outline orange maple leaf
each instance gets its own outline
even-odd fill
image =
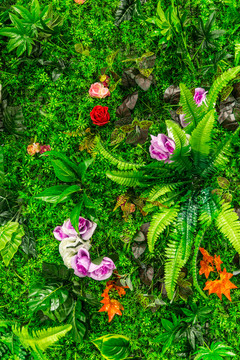
[[[223,263],[220,258],[220,254],[219,256],[215,255],[214,259],[214,263],[218,272],[221,272],[221,264]]]
[[[121,310],[125,310],[124,309],[121,303],[118,301],[114,299],[110,299],[108,296],[101,301],[99,301],[105,305],[98,311],[100,312],[104,312],[104,311],[108,312],[109,321],[110,323],[115,315],[116,314],[121,316],[122,314]]]
[[[205,288],[202,290],[209,290],[209,295],[212,293],[216,293],[218,297],[222,300],[222,294],[224,294],[231,302],[230,291],[232,289],[234,289],[238,287],[229,280],[233,275],[234,274],[228,273],[227,272],[225,267],[224,269],[221,273],[220,271],[220,280],[208,281],[207,280]]]
[[[209,264],[210,263],[204,260],[202,260],[201,262],[200,260],[201,269],[200,267],[199,273],[200,275],[205,274],[205,277],[208,279],[210,272],[214,272],[214,268]]]
[[[213,258],[208,252],[208,251],[203,248],[199,248],[199,249],[203,256],[203,260],[212,264],[213,266]]]

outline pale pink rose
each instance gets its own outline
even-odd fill
[[[111,95],[110,94],[109,89],[105,87],[104,86],[102,83],[97,82],[97,83],[92,84],[89,90],[89,95],[92,97],[100,98],[104,98]]]

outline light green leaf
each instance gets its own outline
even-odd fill
[[[19,225],[16,231],[13,233],[10,241],[6,243],[5,247],[1,250],[1,254],[4,262],[7,267],[14,256],[17,251],[19,246],[20,246],[22,239],[25,233],[22,225]]]
[[[67,195],[66,194],[63,198],[62,196],[63,192],[67,190],[70,187],[67,185],[59,185],[48,188],[39,194],[34,197],[41,200],[52,203],[59,203],[60,201],[59,199],[61,198],[61,202],[62,202],[70,197]]]
[[[14,232],[16,232],[19,226],[19,223],[17,222],[9,222],[5,225],[0,227],[0,251],[3,250],[7,243],[11,241],[12,236]]]
[[[109,334],[101,337],[92,341],[94,344],[99,350],[104,358],[108,360],[122,360],[127,358],[129,354],[130,348],[130,343],[129,338],[125,337],[126,336],[116,334],[116,335],[112,334]]]

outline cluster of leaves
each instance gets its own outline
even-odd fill
[[[26,50],[28,57],[32,52],[35,42],[42,38],[50,36],[56,32],[63,22],[62,17],[58,16],[54,17],[54,12],[51,6],[47,6],[41,11],[40,6],[38,0],[34,0],[31,5],[29,10],[21,5],[15,5],[10,8],[17,13],[20,17],[13,13],[9,13],[9,17],[12,23],[12,27],[4,27],[0,29],[0,35],[10,37],[8,44],[8,51],[10,52],[17,48],[17,56],[21,56]]]
[[[45,280],[44,283],[37,283],[32,286],[29,295],[29,310],[31,314],[40,313],[43,320],[48,318],[55,322],[70,324],[71,326],[71,335],[74,341],[78,343],[82,342],[84,337],[86,335],[88,324],[87,326],[88,321],[86,313],[83,309],[83,301],[88,302],[91,304],[97,304],[91,294],[86,294],[81,291],[80,284],[72,279],[73,275],[73,269],[68,269],[63,265],[58,265],[51,263],[47,263],[43,262],[42,267],[42,275]]]
[[[15,359],[21,359],[25,360],[30,352],[33,359],[38,360],[47,360],[44,354],[45,350],[51,346],[55,343],[61,338],[65,336],[67,332],[71,331],[71,325],[66,325],[44,329],[36,331],[29,331],[28,326],[24,326],[20,327],[18,323],[12,321],[6,320],[0,320],[0,351],[4,351],[4,354],[8,353],[13,355]]]
[[[124,21],[130,20],[133,17],[140,17],[142,16],[142,12],[141,5],[147,0],[121,0],[119,7],[116,12],[115,17],[115,25],[118,26]]]
[[[107,172],[107,176],[118,184],[133,187],[139,186],[144,187],[151,187],[151,191],[147,190],[149,204],[142,209],[146,211],[157,211],[152,218],[148,233],[148,244],[150,252],[153,252],[156,241],[166,228],[173,222],[174,226],[171,230],[170,240],[166,249],[165,278],[165,283],[169,299],[173,298],[175,287],[181,269],[189,259],[193,244],[195,248],[192,264],[193,283],[200,293],[205,296],[198,284],[197,280],[196,263],[199,246],[206,230],[214,222],[223,235],[226,236],[235,249],[240,252],[239,236],[240,232],[240,223],[236,214],[229,204],[222,204],[212,193],[213,188],[209,187],[209,181],[214,173],[227,163],[231,142],[238,137],[239,127],[231,137],[219,144],[217,148],[211,140],[211,136],[215,121],[215,105],[218,95],[228,82],[235,78],[240,70],[240,66],[229,70],[223,74],[213,83],[207,98],[207,104],[202,104],[199,108],[194,101],[192,93],[182,83],[180,87],[181,93],[180,101],[187,125],[183,131],[175,122],[168,120],[166,122],[169,136],[174,140],[176,147],[171,159],[173,163],[164,165],[164,172],[162,163],[145,165],[130,163],[125,163],[116,159],[107,151],[103,147],[99,141],[98,147],[101,154],[111,163],[119,167],[121,171]],[[161,211],[153,204],[154,200],[159,202]],[[178,172],[182,179],[180,183]]]
[[[162,334],[158,335],[154,340],[154,342],[159,342],[164,344],[161,354],[163,354],[170,348],[173,343],[178,341],[183,338],[186,338],[192,349],[195,350],[197,344],[203,345],[204,341],[204,335],[206,332],[206,321],[208,318],[212,308],[206,307],[199,307],[194,303],[190,304],[190,309],[185,308],[181,308],[186,317],[182,319],[172,314],[172,318],[173,322],[165,319],[161,319],[162,326],[166,331]],[[187,355],[186,353],[183,355]]]
[[[122,335],[116,334],[108,334],[92,341],[94,345],[98,348],[104,358],[110,360],[123,360],[127,358],[130,352],[130,339]]]
[[[49,188],[45,190],[41,193],[35,196],[35,198],[48,202],[55,204],[58,204],[67,201],[72,195],[77,193],[82,192],[81,200],[73,209],[70,215],[70,219],[73,226],[78,232],[78,222],[81,211],[83,206],[89,209],[94,209],[95,207],[93,203],[86,194],[79,183],[84,181],[85,174],[88,168],[92,163],[93,159],[86,160],[78,164],[76,162],[70,161],[68,157],[61,153],[54,151],[46,153],[54,169],[55,175],[58,179],[66,183],[78,183],[73,185],[57,185]]]

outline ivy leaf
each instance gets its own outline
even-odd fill
[[[134,244],[132,247],[133,254],[135,259],[138,259],[145,251],[147,246],[145,245],[147,244]]]
[[[139,74],[135,77],[135,80],[137,84],[142,90],[147,91],[150,87],[152,83],[153,79],[153,76],[151,75],[147,77],[143,76],[145,75]]]
[[[74,341],[77,343],[81,343],[82,342],[87,330],[86,325],[86,315],[81,311],[82,309],[82,304],[80,300],[78,299],[79,300],[75,301],[70,315],[68,320],[72,327],[71,333]]]
[[[148,286],[150,286],[152,282],[154,273],[154,268],[151,266],[147,266],[149,267],[144,267],[140,269],[140,278],[143,283]]]
[[[33,313],[39,310],[45,311],[48,310],[52,311],[56,310],[59,306],[65,302],[69,295],[67,289],[63,288],[63,284],[54,283],[46,285],[36,284],[35,284],[33,288],[31,290],[29,296],[29,307],[30,313]]]
[[[164,95],[164,100],[166,103],[170,103],[171,105],[175,105],[179,104],[180,98],[180,89],[179,87],[174,85],[171,85],[165,90]]]
[[[125,70],[122,75],[122,85],[126,88],[128,88],[136,86],[135,76],[139,74],[139,70],[134,68],[130,68],[126,70]]]

